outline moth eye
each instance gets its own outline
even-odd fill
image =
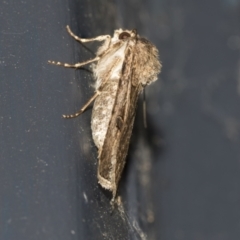
[[[129,38],[131,35],[127,32],[122,32],[119,36],[119,38],[120,40]]]

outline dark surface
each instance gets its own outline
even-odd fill
[[[238,240],[240,236],[240,171],[239,167],[240,151],[240,69],[239,51],[240,47],[240,1],[197,1],[170,1],[166,0],[134,1],[76,1],[72,2],[42,0],[38,2],[14,1],[1,1],[0,6],[0,66],[1,70],[0,91],[0,184],[0,240],[50,239],[54,240],[83,239],[101,239],[220,240]],[[90,53],[67,34],[65,27],[68,23],[76,34],[85,38],[104,34],[111,34],[115,28],[136,28],[140,34],[145,36],[159,47],[163,67],[163,71],[158,82],[147,89],[148,129],[144,130],[140,102],[126,169],[120,185],[119,193],[123,202],[123,208],[112,210],[109,203],[111,195],[98,186],[96,174],[97,160],[97,151],[92,141],[90,127],[91,109],[75,120],[63,120],[61,114],[73,113],[81,107],[92,94],[93,77],[88,71],[66,69],[46,64],[48,60],[57,60],[70,63],[83,61],[92,57]],[[96,49],[96,44],[88,44],[91,49]]]

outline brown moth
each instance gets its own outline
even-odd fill
[[[123,30],[121,29],[115,30],[113,37],[109,35],[104,35],[93,38],[87,39],[80,38],[73,33],[67,25],[67,30],[71,36],[80,42],[104,41],[102,46],[98,50],[95,58],[89,60],[81,63],[70,64],[52,61],[47,61],[55,65],[59,65],[70,68],[78,68],[90,63],[97,62],[93,67],[94,76],[96,80],[95,89],[95,93],[83,107],[76,113],[72,115],[63,115],[64,118],[73,118],[79,116],[94,101],[91,124],[93,140],[98,149],[98,182],[104,188],[112,192],[114,201],[118,185],[124,167],[127,154],[135,116],[138,97],[144,87],[157,80],[157,76],[161,70],[161,64],[158,58],[158,51],[156,47],[147,40],[139,36],[135,30]]]

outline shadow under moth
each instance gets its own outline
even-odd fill
[[[113,37],[109,35],[103,35],[88,39],[80,38],[73,33],[67,25],[67,32],[76,40],[82,43],[97,41],[103,41],[103,43],[96,52],[96,57],[82,63],[70,64],[52,61],[47,61],[51,64],[63,66],[69,68],[79,68],[87,64],[95,62],[93,65],[93,72],[96,80],[95,85],[95,91],[92,97],[88,101],[77,113],[70,115],[63,115],[64,118],[73,118],[79,116],[94,100],[91,123],[92,135],[94,142],[98,149],[98,182],[104,188],[112,192],[112,202],[115,199],[118,185],[124,167],[127,154],[135,116],[138,97],[144,87],[157,80],[157,76],[161,70],[161,64],[158,58],[158,51],[156,47],[146,39],[139,36],[135,30],[123,30],[121,29],[115,30]]]

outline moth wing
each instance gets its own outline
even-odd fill
[[[117,162],[115,170],[115,182],[117,186],[119,181],[120,180],[123,169],[125,165],[127,155],[130,141],[132,133],[133,126],[136,113],[136,109],[137,105],[138,97],[142,89],[142,85],[140,84],[139,83],[136,87],[131,84],[131,89],[129,92],[129,98],[128,103],[126,107],[126,113],[123,125],[122,126],[121,130],[119,133],[118,138],[116,142],[116,148],[115,146],[116,151],[114,153]]]
[[[134,69],[129,68],[129,72],[124,71],[123,75],[119,81],[118,91],[116,96],[115,103],[113,110],[112,115],[102,149],[99,149],[99,160],[98,175],[99,183],[105,188],[113,192],[113,198],[115,197],[117,188],[125,163],[125,161],[128,150],[130,139],[134,121],[138,96],[142,89],[141,83],[133,84]],[[134,82],[137,83],[136,79]]]

